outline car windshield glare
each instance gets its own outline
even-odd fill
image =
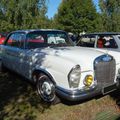
[[[72,42],[70,41],[66,33],[65,32],[57,31],[34,31],[36,32],[31,32],[27,34],[27,47],[29,48],[33,48],[46,47],[50,46],[51,47],[58,47],[69,46],[73,46]]]

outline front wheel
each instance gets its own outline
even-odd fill
[[[37,91],[42,100],[48,103],[56,104],[60,102],[59,98],[56,96],[55,89],[55,85],[54,84],[48,76],[44,74],[39,74],[37,78],[37,83],[36,88],[37,86]]]

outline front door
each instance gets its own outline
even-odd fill
[[[13,33],[13,35],[12,33],[6,41],[4,46],[3,47],[3,64],[10,69],[19,73],[21,71],[22,67],[22,65],[24,57],[25,52],[24,51],[25,34],[23,33]]]

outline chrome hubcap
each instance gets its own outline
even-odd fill
[[[37,87],[38,91],[39,94],[44,101],[49,102],[53,101],[55,98],[55,89],[54,84],[49,80],[50,79],[45,76],[41,76],[39,79]]]
[[[41,93],[45,94],[46,95],[50,95],[51,93],[52,87],[48,82],[44,82],[42,85]]]

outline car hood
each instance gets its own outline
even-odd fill
[[[89,70],[93,70],[93,63],[95,59],[99,56],[103,55],[103,52],[98,51],[86,48],[78,47],[58,47],[50,48],[51,47],[43,49],[38,48],[33,50],[35,54],[36,53],[39,53],[46,54],[46,55],[45,59],[49,59],[49,56],[52,56],[54,63],[56,63],[55,58],[57,58],[55,57],[60,58],[56,60],[62,59],[62,63],[64,59],[64,64],[67,64],[67,61],[72,64],[75,65],[79,64],[81,66],[81,70],[84,71]],[[59,64],[61,64],[60,62]]]
[[[111,49],[107,50],[109,49],[102,49],[96,48],[92,48],[90,49],[94,49],[98,51],[103,52],[110,55],[114,57],[116,61],[116,64],[120,64],[120,52],[116,50]]]

